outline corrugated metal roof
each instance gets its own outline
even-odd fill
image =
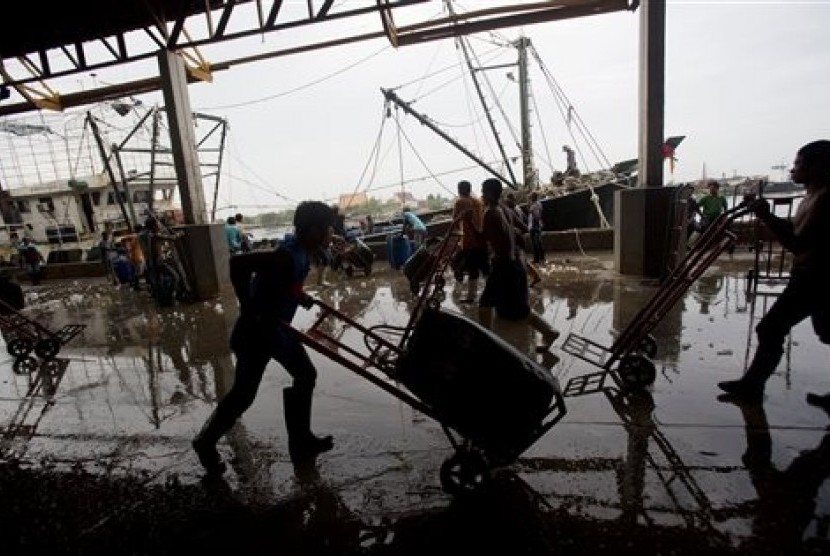
[[[91,0],[77,0],[73,2],[13,2],[13,6],[7,6],[6,24],[17,22],[18,32],[0,33],[0,58],[5,59],[95,40],[104,37],[121,34],[155,25],[161,20],[168,22],[174,21],[183,15],[188,16],[203,13],[209,9],[215,9],[222,6],[222,0],[119,0],[115,1]]]

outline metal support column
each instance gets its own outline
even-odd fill
[[[180,242],[183,264],[197,299],[202,300],[215,298],[223,288],[229,287],[229,252],[224,233],[224,225],[208,223],[205,198],[195,136],[192,111],[190,107],[184,63],[174,52],[162,51],[159,55],[159,64],[162,76],[163,92],[179,192],[181,200],[185,225],[178,229],[184,236]]]
[[[663,186],[664,100],[665,56],[665,30],[666,0],[643,0],[640,6],[639,121],[638,187],[630,190],[622,190],[615,193],[614,245],[616,270],[623,274],[659,277],[664,273],[667,254],[667,231],[673,224],[669,215],[675,212],[670,210],[674,190]]]
[[[640,43],[639,102],[639,150],[638,185],[642,187],[661,187],[663,183],[663,157],[662,148],[664,141],[665,36],[666,0],[643,0],[640,9]]]
[[[192,113],[187,88],[187,77],[184,62],[175,52],[162,50],[158,57],[162,81],[162,87],[178,184],[185,224],[207,224],[207,211],[196,145]]]

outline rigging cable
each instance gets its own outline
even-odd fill
[[[400,84],[395,87],[391,87],[390,90],[396,91],[405,87],[422,82],[430,78],[456,68],[458,64],[453,64],[444,67],[430,74],[427,74],[419,78]],[[495,48],[485,52],[482,56],[488,56],[494,53],[498,53],[503,49],[499,48]],[[453,81],[458,79],[456,76]],[[421,95],[421,98],[427,95]]]
[[[510,176],[511,183],[515,186],[517,181],[505,150],[486,102],[486,98],[476,77],[468,49],[468,44],[464,36],[456,38],[456,42],[461,48],[465,58],[470,75],[481,103],[495,141],[498,147],[505,166]],[[485,73],[485,81],[489,84]],[[492,95],[492,87],[490,87]]]
[[[495,158],[495,153],[491,144],[487,139],[487,134],[483,132],[483,127],[482,120],[486,117],[483,113],[480,117],[475,117],[478,113],[474,108],[472,101],[472,95],[470,91],[470,86],[468,82],[469,76],[463,69],[463,62],[460,55],[458,47],[456,47],[456,54],[458,58],[458,65],[461,70],[460,74],[462,77],[462,83],[464,87],[467,111],[470,117],[474,119],[474,125],[472,126],[473,140],[477,152],[481,152],[481,148],[479,144],[479,128],[481,128],[482,136],[482,140],[489,150],[490,156]],[[476,127],[475,123],[479,124]]]
[[[456,193],[451,190],[441,182],[428,166],[424,160],[415,148],[413,144],[409,138],[403,130],[399,124],[399,134],[403,136],[412,150],[413,153],[423,166],[425,170],[429,173],[432,178],[437,184],[451,195],[451,197],[455,197]]]
[[[435,173],[434,176],[441,176],[454,174],[480,168],[479,164],[475,164]],[[365,191],[377,191],[394,187],[398,187],[400,183],[390,183],[377,186],[368,189]],[[424,181],[432,176],[419,176],[421,177],[411,178],[404,182],[408,184]],[[492,160],[487,162],[489,164],[494,164],[500,161],[498,160]],[[454,197],[457,194],[453,193]]]
[[[262,183],[268,183],[243,161],[236,151],[237,147],[234,136],[230,137],[234,140],[229,142],[233,148],[231,154],[242,167],[249,172]],[[250,185],[260,190],[271,194],[277,197],[296,204],[300,203],[295,199],[291,198],[276,191],[273,187],[259,186],[250,181],[245,181]]]
[[[521,142],[514,127],[507,116],[503,106],[499,101],[499,97],[495,93],[492,83],[485,71],[481,71],[488,89],[493,98],[494,103],[506,124],[513,140],[521,152]],[[479,68],[483,67],[481,62],[478,58],[474,51],[472,54]]]
[[[540,58],[535,48],[531,47],[535,58],[540,65],[551,89],[554,94],[554,99],[562,117],[567,123],[568,119],[562,109],[562,102],[568,100],[562,92],[563,99],[560,99],[556,89],[551,82],[555,83]],[[584,184],[590,190],[590,199],[596,211],[602,228],[607,228],[611,227],[599,203],[599,198],[590,182]],[[587,170],[588,166],[583,154],[580,149],[570,125],[567,124],[568,132]],[[568,114],[570,114],[573,106],[568,102]]]
[[[547,157],[543,159],[547,164],[552,174],[554,170],[548,142],[541,119],[540,112],[538,108],[535,95],[531,91],[530,98],[533,104],[536,117],[545,148],[545,150]]]
[[[401,188],[401,205],[405,204],[404,172],[402,151],[401,132],[402,131],[399,120],[399,110],[397,106],[395,108],[395,120],[397,127],[398,134],[397,135],[397,141]]]
[[[587,139],[586,143],[602,167],[603,163],[606,169],[613,166],[605,155],[603,150],[596,139],[587,127],[581,117],[573,107],[573,105],[542,60],[540,55],[533,45],[531,45],[531,50],[545,77],[554,94],[562,98],[569,108],[567,122],[572,114],[575,116],[576,122],[580,129]]]
[[[367,188],[373,181],[377,171],[380,148],[382,141],[383,131],[386,119],[386,113],[388,106],[388,101],[384,101],[381,112],[381,117],[380,126],[375,141],[353,192],[346,207],[342,207],[344,211],[348,209],[362,183],[365,176],[374,157],[374,163],[371,176],[367,184]]]

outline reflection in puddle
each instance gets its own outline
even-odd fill
[[[604,523],[602,532],[613,536],[616,525],[633,536],[641,527],[651,527],[654,535],[670,535],[668,525],[705,533],[683,541],[720,547],[737,541],[791,547],[803,536],[817,541],[827,536],[830,497],[823,486],[829,466],[825,433],[826,415],[803,404],[806,391],[826,391],[826,351],[803,326],[793,330],[788,355],[768,387],[769,395],[761,414],[716,401],[715,382],[740,374],[754,338],[752,330],[771,299],[747,299],[743,274],[711,272],[701,278],[652,331],[658,344],[656,384],[640,398],[622,397],[616,392],[570,399],[566,418],[526,452],[508,480],[501,475],[479,506],[451,501],[438,490],[437,468],[451,450],[437,422],[414,418],[412,410],[361,378],[313,353],[320,371],[313,428],[335,433],[336,449],[319,462],[319,472],[332,497],[324,501],[301,491],[287,456],[280,393],[290,379],[276,363],[269,366],[256,403],[220,446],[231,463],[229,486],[247,501],[303,501],[331,512],[329,519],[318,513],[322,538],[344,525],[349,531],[342,543],[429,545],[411,534],[435,534],[427,522],[471,526],[468,516],[499,518],[503,532],[511,528],[510,510],[496,511],[496,499],[541,528],[527,543],[556,543],[544,531],[569,530],[577,539],[595,523]],[[132,291],[80,285],[73,292],[39,289],[26,312],[54,327],[82,321],[88,328],[60,353],[68,360],[51,396],[33,393],[34,377],[14,375],[10,364],[4,365],[0,395],[4,456],[37,461],[48,459],[76,463],[87,470],[162,478],[175,475],[190,488],[198,488],[199,470],[189,448],[190,439],[233,379],[233,360],[226,343],[237,312],[232,297],[160,311]],[[598,273],[548,272],[548,287],[532,293],[533,309],[562,334],[550,353],[562,359],[551,369],[561,382],[597,369],[557,349],[570,331],[609,346],[654,293],[656,283]],[[414,303],[404,277],[380,270],[368,278],[356,277],[312,293],[365,325],[405,326]],[[536,349],[542,337],[532,325],[494,320],[493,329],[516,348],[544,363]],[[477,319],[477,306],[461,302],[467,293],[450,279],[445,307]],[[350,344],[363,342],[357,332],[341,325],[325,332]],[[300,311],[295,325],[308,328],[317,315]],[[372,521],[378,516],[391,516],[387,522]]]

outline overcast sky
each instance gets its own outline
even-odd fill
[[[192,108],[228,118],[231,138],[218,205],[253,213],[308,198],[333,200],[340,193],[367,190],[381,198],[401,189],[400,180],[425,179],[405,184],[418,198],[431,193],[453,194],[459,178],[479,184],[488,174],[479,167],[452,173],[473,164],[443,140],[401,112],[399,133],[394,109],[382,127],[383,101],[379,88],[403,86],[397,92],[404,100],[419,99],[414,106],[445,126],[446,130],[488,161],[495,158],[492,140],[488,142],[469,79],[464,80],[457,49],[452,40],[394,49],[384,39],[231,67],[215,74],[213,83],[190,86]],[[774,179],[782,175],[771,166],[790,163],[797,148],[807,141],[830,136],[830,1],[669,1],[667,11],[666,96],[665,136],[684,135],[673,177],[667,171],[666,180],[687,181],[706,175],[769,174]],[[516,51],[494,44],[526,34],[550,72],[611,162],[637,157],[637,124],[639,12],[628,12],[508,29],[469,38],[480,58],[491,64],[515,62]],[[573,143],[548,82],[534,64],[531,76],[535,102],[533,119],[536,162],[543,180],[565,165],[561,145]],[[239,44],[226,44],[203,50],[209,60],[216,62],[275,49],[299,38],[277,32]],[[486,72],[492,87],[501,96],[506,113],[518,125],[518,87],[506,76],[510,68]],[[442,15],[441,3],[433,2],[413,10],[413,20]],[[348,22],[353,33],[380,29],[375,19]],[[381,129],[380,157],[363,174]],[[503,126],[501,135],[512,155],[518,154],[508,129]],[[468,0],[462,6],[469,9],[500,2]],[[586,152],[582,168],[597,169],[599,164]],[[313,41],[319,31],[303,29],[303,40]],[[135,70],[117,70],[114,80]],[[159,95],[145,95],[142,100],[153,103]]]

